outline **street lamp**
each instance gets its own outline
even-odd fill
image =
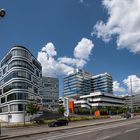
[[[0,19],[4,17],[6,13],[4,9],[0,9]],[[1,120],[0,122],[0,138],[1,136]]]
[[[131,101],[131,113],[133,113],[133,96],[132,83],[132,79],[130,77],[130,89]]]
[[[3,18],[4,17],[6,13],[4,9],[0,9],[0,18]]]

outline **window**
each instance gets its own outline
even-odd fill
[[[29,52],[23,49],[16,49],[11,52],[13,56],[20,56],[25,57],[29,59],[31,62],[31,57],[30,53],[27,53]]]
[[[24,111],[24,106],[26,105],[22,104],[12,104],[14,105],[10,105],[10,111]]]
[[[28,94],[26,93],[17,93],[17,100],[27,100],[28,98]]]
[[[1,99],[1,103],[5,103],[5,97],[2,97]]]
[[[3,88],[3,93],[7,92],[13,89],[24,89],[31,90],[32,89],[32,85],[25,82],[14,82],[8,85]]]
[[[36,76],[39,77],[39,73],[36,69]]]
[[[0,89],[0,96],[2,93],[2,89]]]
[[[6,82],[13,78],[19,78],[17,77],[21,78],[25,78],[29,80],[31,80],[31,74],[27,73],[29,72],[21,71],[15,71],[11,73],[6,77],[4,78],[4,82]]]
[[[38,93],[38,88],[34,87],[34,92],[37,93]]]
[[[12,55],[10,52],[3,60],[1,63],[1,67],[5,64],[11,59]]]
[[[7,68],[6,66],[3,70],[3,76],[6,72],[6,68]]]
[[[16,93],[13,93],[7,96],[7,101],[16,100]]]
[[[21,60],[16,60],[12,61],[9,65],[9,68],[7,69],[11,69],[13,67],[21,67],[26,68],[33,72],[34,74],[34,67],[33,69],[32,65],[30,65],[27,61]]]
[[[38,85],[39,83],[39,82],[34,76],[33,78],[33,82]]]
[[[3,106],[5,107],[0,107],[0,113],[7,112],[8,112],[8,106]]]
[[[7,95],[7,101],[16,100],[27,100],[28,96],[28,94],[26,93],[14,93]]]

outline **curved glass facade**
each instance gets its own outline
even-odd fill
[[[37,98],[39,95],[38,91],[40,87],[39,82],[42,77],[42,69],[41,65],[37,60],[30,52],[29,50],[24,47],[20,46],[14,46],[1,61],[0,64],[0,115],[4,113],[10,113],[12,116],[12,113],[19,112],[23,112],[28,101],[31,99],[37,100]],[[11,122],[13,121],[14,123],[14,120],[11,120]]]

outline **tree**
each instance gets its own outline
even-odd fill
[[[58,109],[58,113],[63,115],[65,111],[65,110],[64,106],[60,105]]]
[[[39,106],[38,108],[37,104],[30,102],[29,104],[28,102],[26,109],[27,113],[30,113],[31,115],[36,114],[39,109]]]

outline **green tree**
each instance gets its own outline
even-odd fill
[[[30,103],[27,104],[26,109],[27,113],[30,113],[31,115],[36,114],[39,109],[38,105],[35,103],[30,102]]]
[[[65,110],[64,106],[60,105],[58,109],[58,113],[63,115],[65,111]]]

